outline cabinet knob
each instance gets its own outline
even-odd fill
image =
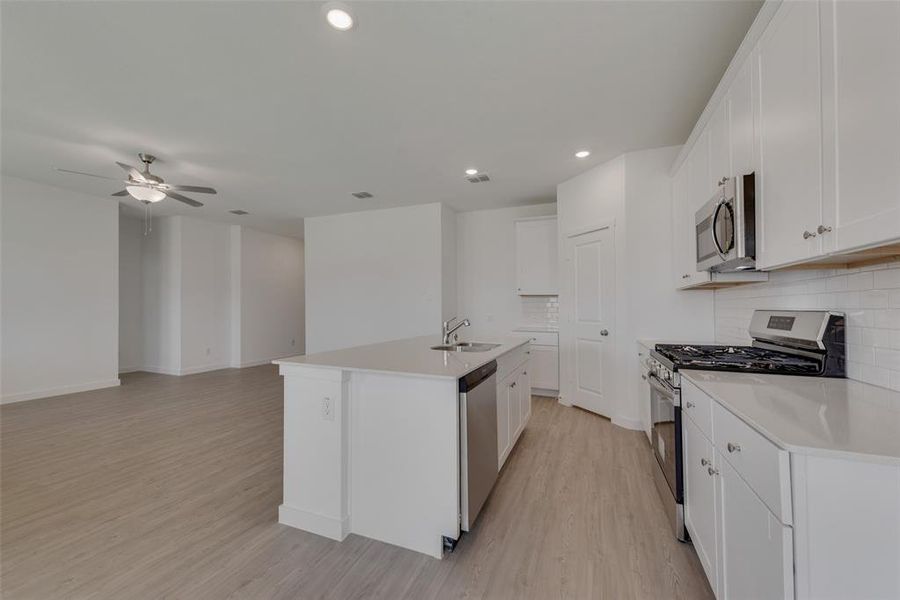
[[[691,276],[688,274],[683,274],[682,277],[682,279],[687,279]]]
[[[705,458],[701,458],[701,462],[700,460],[701,466],[707,466],[711,464],[710,461]]]
[[[817,229],[818,234],[822,234],[824,233],[831,232],[833,228],[829,226],[819,225]]]
[[[817,234],[813,232],[808,231],[804,231],[803,234],[803,239],[809,239],[815,237]]]
[[[736,453],[741,451],[741,446],[736,444],[735,444],[728,442],[726,448],[727,446],[727,451],[730,453]]]
[[[523,375],[527,375],[527,371],[523,371]]]
[[[688,400],[686,403],[686,408],[688,408],[689,409],[694,407],[696,405]]]
[[[511,388],[515,388],[516,386],[516,382],[512,382],[510,385]]]
[[[647,376],[645,375],[641,375],[642,380],[646,381],[647,380]]]
[[[604,336],[608,336],[609,332],[607,331],[609,330],[603,329],[600,331],[600,335],[606,337]]]
[[[718,470],[713,468],[711,466],[707,468],[707,473],[708,471],[709,476],[714,476],[719,474],[719,472]]]

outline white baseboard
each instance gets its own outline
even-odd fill
[[[279,523],[339,541],[343,541],[349,533],[349,517],[338,519],[283,504],[279,506]]]
[[[644,426],[640,419],[633,419],[616,416],[611,419],[611,421],[613,424],[626,429],[640,431],[644,431]]]
[[[117,377],[116,379],[97,381],[43,389],[4,395],[0,399],[0,404],[12,403],[36,399],[56,396],[112,387],[120,385],[120,381]]]
[[[195,367],[191,367],[186,369],[173,369],[165,367],[151,366],[146,366],[133,369],[136,371],[140,371],[152,373],[176,376],[181,376],[194,374],[230,368],[229,365],[220,365],[208,365]]]
[[[559,398],[559,391],[550,389],[532,387],[531,390],[532,395],[544,396],[554,398]]]

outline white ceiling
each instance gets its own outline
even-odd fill
[[[153,170],[171,183],[213,185],[218,196],[194,196],[207,204],[198,210],[167,200],[154,207],[158,213],[185,214],[244,224],[279,233],[302,235],[302,217],[440,201],[460,211],[554,201],[556,184],[625,151],[683,143],[759,8],[755,2],[350,2],[359,26],[344,34],[325,25],[320,2],[2,2],[2,172],[67,189],[105,196],[122,188],[114,182],[57,173],[52,166],[119,177],[116,160],[135,164],[141,150],[161,157]],[[489,172],[491,183],[469,184],[462,175],[469,166]],[[366,190],[376,197],[359,201],[349,193]],[[572,154],[583,147],[594,151],[585,161]],[[251,212],[238,219],[225,211],[240,208]]]

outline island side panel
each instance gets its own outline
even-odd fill
[[[442,536],[459,538],[459,433],[458,382],[452,379],[421,378],[354,371],[351,382],[351,529],[355,533],[441,558],[442,554]]]
[[[284,377],[284,443],[283,502],[279,509],[279,523],[342,541],[350,532],[349,517],[349,373],[341,370],[300,366],[281,365],[280,372]]]

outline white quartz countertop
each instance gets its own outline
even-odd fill
[[[373,372],[379,372],[433,378],[448,378],[457,379],[514,349],[529,343],[529,337],[512,335],[488,339],[465,340],[501,344],[497,348],[482,352],[449,352],[433,350],[429,347],[441,343],[440,336],[423,336],[300,356],[279,359],[272,362],[285,367],[296,365]]]
[[[900,392],[847,379],[816,377],[681,370],[682,378],[688,380],[781,448],[795,453],[825,455],[874,462],[883,462],[900,465]]]

